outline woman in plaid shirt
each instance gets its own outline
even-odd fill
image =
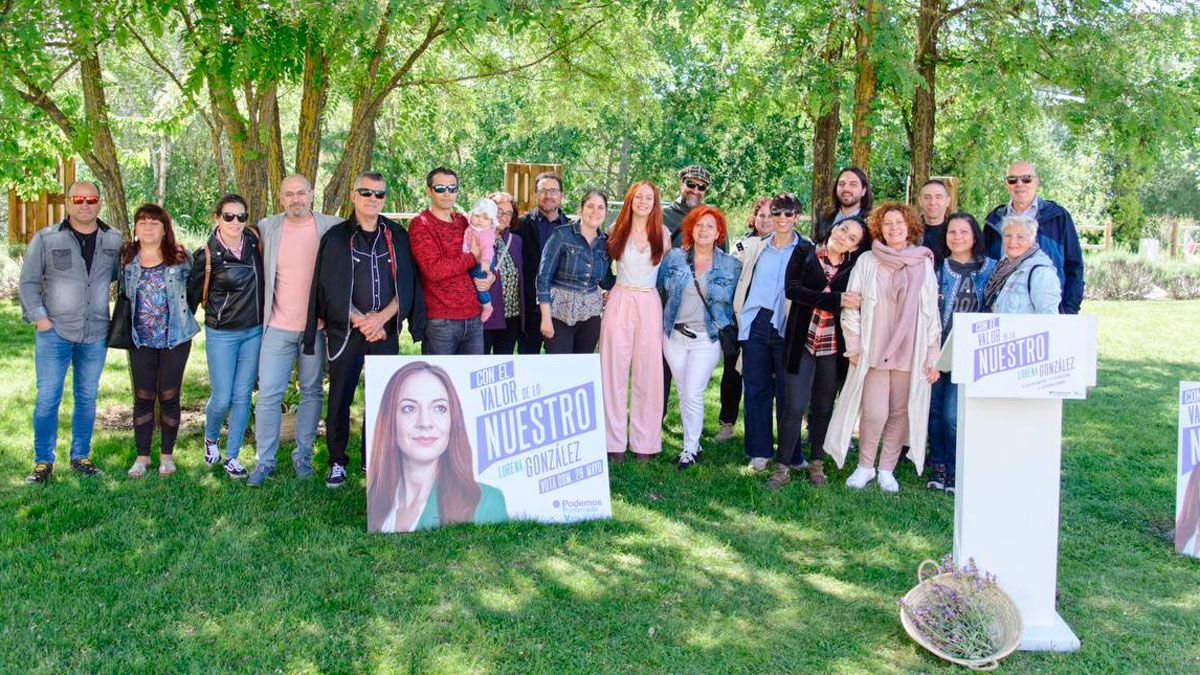
[[[861,299],[858,294],[846,291],[850,273],[859,254],[869,246],[870,238],[865,222],[856,215],[838,222],[824,242],[796,247],[790,259],[785,276],[785,293],[792,302],[785,331],[783,421],[779,439],[777,464],[767,487],[776,489],[789,482],[792,469],[804,466],[813,485],[823,485],[828,481],[823,471],[824,440],[832,413],[835,397],[848,371],[848,362],[843,354],[845,347],[839,319],[842,307],[857,308]],[[806,467],[799,443],[802,417],[808,408],[811,456]]]

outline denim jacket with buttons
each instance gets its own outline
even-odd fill
[[[704,312],[704,319],[709,338],[714,341],[719,338],[719,329],[733,322],[733,297],[741,270],[741,262],[729,255],[715,248],[713,260],[703,291],[703,298],[709,309]],[[692,253],[687,250],[672,247],[664,257],[658,273],[658,286],[665,303],[663,314],[663,333],[669,336],[675,323],[685,290],[693,285]]]
[[[82,257],[79,243],[70,231],[69,218],[59,224],[46,227],[36,233],[26,249],[20,277],[19,294],[25,320],[32,324],[46,317],[51,320],[55,333],[65,341],[90,344],[107,338],[109,324],[109,291],[119,269],[118,253],[123,241],[122,234],[101,221],[96,222],[98,229],[94,255],[89,272]]]
[[[551,287],[563,288],[575,291],[588,291],[598,288],[611,289],[615,281],[606,247],[608,238],[604,232],[598,232],[591,246],[583,236],[578,222],[557,227],[547,241],[543,249],[536,281],[537,299],[538,304],[551,302]]]
[[[186,257],[184,261],[177,264],[167,266],[165,272],[165,290],[168,300],[168,319],[167,348],[171,349],[191,339],[199,332],[200,328],[187,299],[188,282],[191,265],[191,259]],[[121,274],[121,289],[130,302],[131,312],[131,336],[135,347],[143,346],[137,331],[137,295],[139,282],[143,269],[135,254],[133,261],[123,267]]]

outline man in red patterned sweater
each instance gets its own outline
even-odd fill
[[[495,280],[494,274],[489,271],[484,279],[472,279],[470,271],[480,258],[480,245],[473,237],[469,239],[469,251],[463,252],[464,233],[469,225],[466,217],[453,209],[458,193],[458,176],[452,169],[437,167],[426,176],[427,192],[430,198],[430,206],[415,217],[409,225],[409,236],[413,255],[422,283],[428,320],[421,352],[431,355],[483,354],[483,327],[480,319],[481,307],[475,291],[487,291]]]

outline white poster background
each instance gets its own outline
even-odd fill
[[[370,466],[375,425],[382,396],[390,378],[401,366],[414,361],[425,361],[444,368],[453,382],[461,403],[477,481],[503,491],[509,519],[561,523],[612,517],[599,358],[597,354],[583,355],[469,356],[367,356],[365,364],[366,451]],[[531,404],[546,423],[557,429],[538,432],[530,423]],[[491,454],[483,446],[490,441],[501,441]],[[489,417],[485,425],[484,439],[480,439],[480,418]],[[561,437],[549,443],[535,443],[549,435]],[[513,447],[517,436],[526,441]]]
[[[1200,557],[1200,466],[1200,382],[1180,381],[1178,420],[1178,455],[1177,478],[1176,529],[1178,534],[1176,544],[1177,552],[1194,557]]]
[[[954,315],[953,340],[945,345],[944,350],[953,352],[953,382],[966,385],[967,396],[991,398],[1085,399],[1087,387],[1095,386],[1097,329],[1095,316],[1086,315],[974,314],[958,313]]]

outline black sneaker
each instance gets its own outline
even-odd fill
[[[99,468],[88,458],[83,458],[71,460],[70,464],[73,470],[85,476],[89,477],[94,476],[100,472]]]
[[[347,476],[345,468],[342,465],[332,464],[325,480],[325,483],[328,488],[336,488],[341,486],[345,481]]]
[[[680,471],[685,470],[691,467],[699,458],[699,452],[694,453],[686,450],[683,450],[680,455],[677,462],[677,466]]]
[[[956,492],[955,479],[954,474],[947,474],[944,486],[945,491],[952,494]]]
[[[930,478],[927,483],[927,488],[933,490],[944,490],[947,477],[946,467],[942,464],[933,465]]]
[[[53,463],[47,463],[39,462],[34,465],[32,472],[25,478],[25,483],[30,484],[43,483],[48,481],[53,471]]]

